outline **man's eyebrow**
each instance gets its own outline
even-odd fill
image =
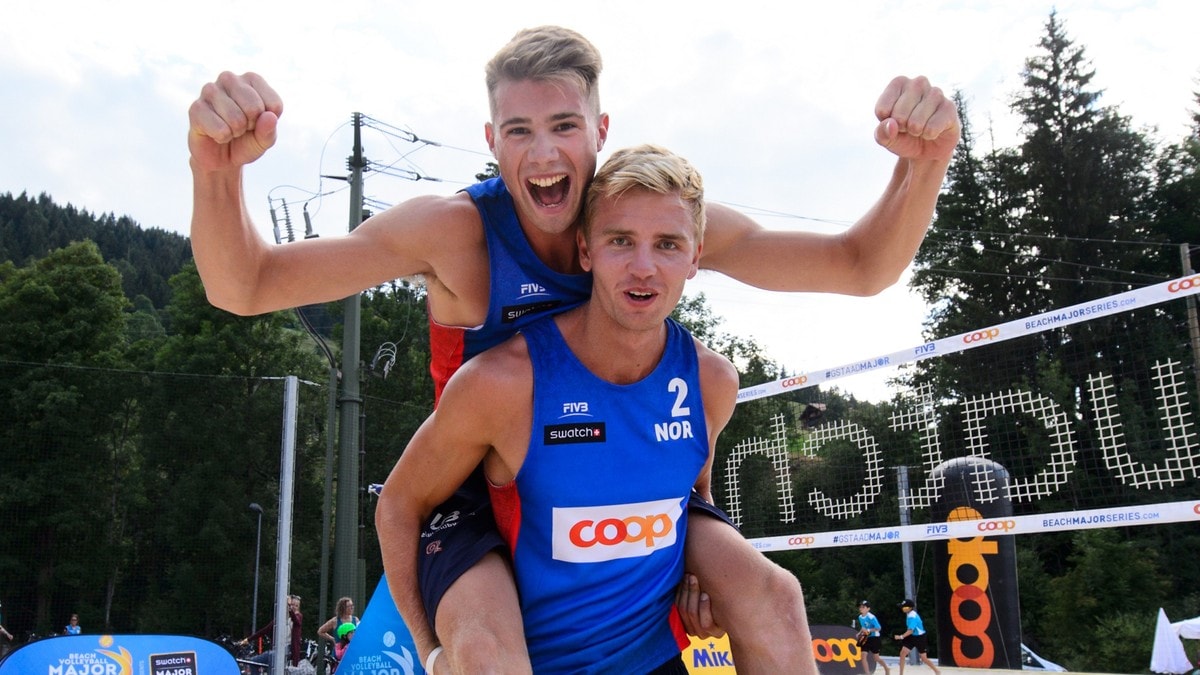
[[[551,122],[557,122],[570,119],[583,119],[584,115],[578,112],[570,111],[564,111],[549,116],[548,120]],[[532,118],[524,116],[516,116],[507,119],[500,122],[499,126],[504,127],[516,125],[528,125],[533,122]]]

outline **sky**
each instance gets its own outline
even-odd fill
[[[286,203],[300,237],[304,204],[320,237],[342,236],[349,227],[346,183],[321,176],[345,176],[354,111],[438,145],[412,144],[370,128],[362,134],[367,157],[428,181],[371,174],[364,190],[371,203],[393,204],[421,194],[451,194],[471,182],[489,158],[482,130],[488,114],[482,66],[520,28],[551,23],[574,28],[589,38],[602,53],[601,106],[612,118],[603,160],[615,148],[652,141],[687,157],[703,173],[708,199],[741,208],[769,228],[840,232],[864,214],[883,191],[895,158],[873,142],[875,100],[894,75],[924,75],[946,92],[962,91],[980,148],[1014,146],[1020,125],[1009,110],[1026,59],[1036,55],[1052,9],[1093,65],[1102,105],[1113,105],[1164,143],[1186,135],[1200,85],[1200,54],[1194,41],[1200,6],[1195,0],[919,1],[816,3],[607,0],[603,3],[357,1],[353,3],[209,1],[189,11],[174,3],[117,0],[105,2],[10,2],[0,15],[0,193],[49,194],[55,201],[99,214],[127,215],[144,226],[188,234],[192,197],[186,145],[187,107],[222,70],[259,72],[282,95],[285,104],[277,145],[244,172],[248,208],[262,236],[272,238],[270,206]],[[919,345],[926,308],[902,281],[873,298],[765,292],[704,272],[686,291],[705,293],[725,332],[755,339],[769,357],[793,373],[837,366]],[[882,380],[860,377],[838,385],[866,400],[887,397]]]

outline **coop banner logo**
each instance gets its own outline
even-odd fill
[[[392,600],[386,577],[382,577],[377,585],[351,641],[337,669],[339,675],[419,675],[425,672],[414,656],[417,652],[413,640]]]
[[[1000,330],[996,328],[988,328],[990,329],[979,330],[964,336],[963,341],[968,344],[995,339],[1000,335]]]
[[[1200,275],[1169,282],[1167,286],[1168,293],[1176,293],[1189,290],[1200,287]]]
[[[172,635],[80,635],[54,637],[36,641],[13,651],[0,665],[0,675],[231,675],[238,673],[238,666],[232,655],[217,644],[196,637]]]
[[[812,653],[821,675],[856,675],[862,672],[862,661],[865,653],[858,646],[856,640],[856,631],[848,626],[828,625],[812,625],[810,629],[812,637]]]

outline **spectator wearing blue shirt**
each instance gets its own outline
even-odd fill
[[[874,663],[883,667],[886,675],[890,675],[890,670],[887,664],[880,658],[880,653],[882,641],[880,632],[882,627],[878,619],[870,610],[870,602],[864,599],[858,603],[859,616],[857,617],[859,642],[862,653],[871,655]],[[872,672],[873,668],[868,666],[868,660],[865,655],[862,660],[863,671],[868,675]]]
[[[920,616],[915,610],[915,603],[910,599],[904,599],[899,605],[906,617],[906,631],[902,634],[894,635],[895,639],[901,641],[903,646],[900,652],[899,674],[903,675],[906,659],[909,653],[914,650],[918,653],[920,659],[934,671],[935,675],[940,675],[941,671],[934,665],[927,655],[927,634]]]

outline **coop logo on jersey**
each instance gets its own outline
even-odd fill
[[[516,321],[526,315],[531,314],[543,313],[556,308],[563,303],[559,300],[547,300],[542,301],[506,306],[502,307],[501,319],[503,323],[510,323]]]
[[[598,562],[647,556],[675,545],[677,541],[678,523],[682,513],[681,499],[666,499],[647,502],[606,506],[561,508],[554,508],[552,515],[552,553],[555,560],[578,563]]]
[[[552,445],[582,443],[601,443],[606,441],[605,422],[586,422],[549,425],[543,426],[543,444]]]

